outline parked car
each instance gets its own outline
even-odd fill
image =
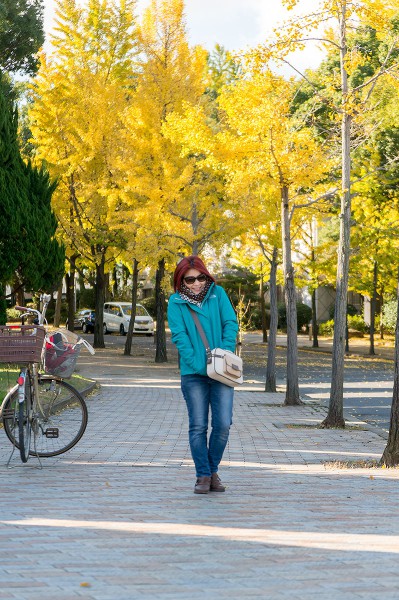
[[[127,302],[109,302],[104,304],[103,326],[104,334],[108,332],[118,332],[122,335],[126,335],[128,330],[131,316],[131,304]],[[148,336],[152,336],[154,333],[154,321],[142,304],[136,304],[136,314],[133,332],[146,334]]]
[[[94,333],[95,317],[95,311],[91,310],[88,314],[85,315],[84,320],[82,324],[82,329],[83,333]]]
[[[94,311],[91,309],[82,309],[75,313],[74,320],[74,329],[83,329],[83,325],[87,316],[89,316],[92,312],[94,315]],[[68,318],[66,321],[66,327],[68,327]]]

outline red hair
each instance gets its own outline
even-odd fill
[[[201,273],[205,274],[211,281],[216,282],[215,278],[210,274],[202,260],[197,256],[189,256],[182,259],[178,264],[175,270],[174,275],[174,290],[176,291],[181,288],[182,281],[185,274],[189,269],[195,269]]]

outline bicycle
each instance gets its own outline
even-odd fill
[[[8,466],[15,449],[18,449],[23,463],[27,462],[30,456],[36,456],[41,464],[40,458],[57,456],[71,449],[82,437],[87,427],[88,413],[86,404],[81,394],[70,384],[62,379],[72,375],[82,344],[94,355],[94,350],[86,340],[68,331],[46,332],[44,325],[46,311],[50,296],[44,296],[42,312],[31,308],[16,306],[15,308],[23,313],[21,325],[0,326],[0,363],[9,363],[21,365],[16,385],[8,392],[1,405],[0,412],[5,432],[13,445],[13,449],[7,464]],[[34,324],[24,325],[24,317],[27,313],[35,316]],[[44,369],[38,369],[41,362]]]

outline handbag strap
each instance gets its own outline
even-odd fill
[[[189,306],[188,305],[189,311],[190,311],[201,338],[205,347],[207,359],[207,363],[210,364],[212,361],[212,355],[208,340],[207,339],[206,335],[198,317],[198,316],[194,310]]]

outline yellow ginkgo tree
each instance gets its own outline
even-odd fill
[[[246,195],[241,198],[241,215],[240,220],[244,230],[238,239],[238,244],[233,245],[232,259],[259,276],[260,283],[263,341],[268,343],[265,385],[265,392],[276,392],[276,350],[278,325],[277,282],[277,270],[281,260],[281,241],[280,220],[278,214],[279,207],[278,196],[275,203],[268,196],[269,188],[264,189],[259,181],[249,198],[248,189]],[[265,294],[265,283],[268,291],[270,307],[269,335],[267,337]]]
[[[280,218],[282,242],[284,285],[287,316],[287,383],[285,404],[300,404],[297,365],[297,333],[296,296],[292,255],[292,219],[298,219],[298,209],[305,210],[318,200],[331,194],[330,186],[322,183],[329,168],[329,161],[313,132],[291,114],[291,103],[295,88],[294,82],[275,75],[270,70],[244,76],[230,88],[226,88],[219,98],[219,103],[226,116],[226,129],[219,134],[219,143],[230,150],[224,155],[233,178],[242,176],[243,166],[249,178],[268,182],[269,188],[274,190],[280,202]]]
[[[51,40],[53,48],[50,54],[41,56],[39,72],[32,85],[32,104],[29,112],[30,124],[37,161],[43,161],[52,176],[59,181],[54,197],[54,207],[71,264],[77,260],[96,271],[95,298],[96,320],[94,345],[100,347],[104,345],[102,323],[106,265],[114,263],[115,257],[127,244],[124,229],[109,226],[116,202],[115,196],[122,195],[118,167],[118,149],[122,146],[123,114],[129,105],[135,88],[137,44],[134,13],[135,4],[134,0],[90,0],[83,8],[73,0],[57,0],[56,27]],[[72,324],[73,305],[70,305],[69,316]]]
[[[399,40],[396,23],[399,6],[398,0],[387,3],[382,0],[360,0],[356,2],[349,0],[318,0],[310,13],[289,19],[275,31],[272,38],[247,54],[247,59],[254,68],[262,72],[266,66],[284,65],[291,68],[296,77],[300,77],[313,88],[316,101],[327,107],[340,125],[341,173],[341,199],[340,232],[337,267],[331,390],[328,414],[322,424],[326,427],[344,427],[343,406],[343,387],[346,311],[349,269],[351,210],[351,153],[354,127],[360,123],[370,106],[370,100],[382,77],[397,77],[399,66],[398,54]],[[293,52],[303,49],[308,41],[316,39],[330,52],[334,52],[338,60],[339,69],[331,74],[327,72],[323,85],[314,82],[309,72],[301,72],[293,61]],[[352,77],[356,70],[366,65],[369,57],[350,45],[350,33],[360,27],[369,27],[374,30],[377,38],[384,41],[384,47],[378,58],[378,65],[369,76],[359,81]],[[281,0],[288,10],[301,6],[301,0]]]
[[[295,83],[275,75],[270,71],[260,73],[246,72],[236,79],[233,85],[223,87],[217,99],[221,119],[218,130],[212,129],[203,106],[185,104],[183,116],[170,118],[169,123],[180,140],[185,154],[196,153],[201,155],[204,164],[216,170],[223,170],[229,202],[229,211],[236,226],[237,235],[250,225],[259,227],[259,202],[248,204],[246,199],[257,196],[257,186],[268,192],[260,195],[268,199],[263,209],[275,217],[276,197],[280,207],[279,225],[282,238],[283,268],[287,310],[288,339],[287,350],[287,381],[286,404],[300,404],[298,384],[297,359],[297,331],[296,298],[291,248],[291,224],[297,208],[316,202],[315,187],[319,196],[330,195],[329,186],[321,183],[329,167],[329,162],[320,143],[303,123],[293,117],[291,103],[295,90]]]
[[[166,361],[164,294],[162,279],[168,265],[173,266],[181,254],[201,252],[212,233],[215,238],[221,225],[217,220],[222,194],[221,178],[213,171],[201,165],[200,157],[194,154],[187,155],[183,152],[179,139],[174,139],[166,129],[168,116],[181,113],[184,102],[195,104],[201,101],[206,89],[207,79],[206,51],[199,47],[191,48],[188,44],[183,0],[152,0],[145,11],[138,31],[140,50],[140,72],[137,79],[137,91],[123,119],[124,128],[120,170],[125,170],[125,188],[129,196],[134,218],[144,233],[150,250],[151,263],[157,270],[156,285],[157,313],[156,362]],[[138,201],[142,206],[138,212],[134,207]]]

